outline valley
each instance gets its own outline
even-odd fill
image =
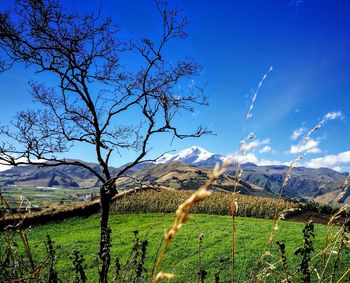
[[[0,182],[3,193],[14,206],[21,195],[30,201],[33,205],[40,207],[47,207],[50,203],[62,205],[89,200],[98,196],[100,183],[93,174],[85,169],[74,166],[48,167],[39,167],[31,165],[15,167],[0,173]],[[116,184],[118,189],[122,191],[141,185],[154,186],[163,186],[171,189],[182,190],[196,190],[207,181],[215,164],[223,161],[224,157],[218,154],[213,154],[200,147],[194,146],[173,155],[165,155],[155,162],[142,163],[125,173],[125,176],[119,179]],[[292,172],[292,176],[284,190],[282,196],[291,199],[316,202],[324,204],[350,204],[350,189],[344,185],[348,173],[340,173],[328,168],[317,168],[295,167]],[[252,163],[243,163],[241,167],[243,172],[237,188],[240,194],[260,197],[277,198],[288,168],[282,165],[259,166]],[[211,190],[231,192],[233,188],[236,165],[232,164],[225,173],[212,185]],[[111,168],[111,172],[116,172],[122,168]],[[97,165],[89,164],[100,170]],[[341,192],[343,197],[339,199]]]

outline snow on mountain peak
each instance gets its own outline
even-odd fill
[[[208,165],[212,165],[223,160],[223,158],[221,155],[212,153],[203,148],[202,148],[198,146],[193,146],[191,147],[183,150],[178,153],[173,155],[171,154],[165,154],[155,162],[158,163],[166,163],[172,161],[179,161],[188,164],[198,165],[199,163],[204,164],[208,163]]]
[[[192,163],[196,163],[200,161],[205,160],[211,157],[213,154],[202,148],[197,146],[193,146],[191,147],[183,150],[178,153],[176,158],[174,159],[180,161],[184,159],[193,158],[195,158],[196,159],[192,161]]]
[[[164,163],[169,162],[174,155],[167,153],[164,154],[156,160],[156,163]]]

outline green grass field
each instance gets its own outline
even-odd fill
[[[40,208],[44,208],[51,207],[54,205],[58,205],[63,206],[84,201],[84,196],[92,193],[96,196],[99,195],[99,188],[53,188],[45,187],[41,188],[31,187],[20,187],[10,186],[0,187],[0,188],[5,199],[9,202],[10,206],[14,208],[17,207],[20,202],[20,197],[23,196],[30,201],[31,204]],[[27,206],[27,202],[23,202],[23,207]]]
[[[173,241],[160,269],[165,272],[176,273],[176,278],[171,282],[196,282],[199,265],[198,246],[198,238],[200,234],[204,234],[202,264],[208,274],[205,282],[213,282],[214,274],[218,271],[221,258],[229,258],[231,254],[231,216],[205,215],[195,214],[189,222],[185,224]],[[97,282],[98,274],[95,261],[97,256],[99,237],[99,217],[95,215],[90,217],[65,220],[61,222],[41,226],[33,227],[28,233],[29,240],[32,247],[35,258],[43,260],[46,255],[44,242],[48,233],[54,241],[58,258],[57,267],[59,274],[72,272],[72,265],[69,257],[75,249],[81,251],[85,259],[88,282]],[[149,276],[158,249],[165,231],[170,227],[173,219],[173,214],[130,214],[126,215],[111,215],[110,224],[112,231],[112,261],[119,256],[123,266],[129,256],[133,242],[133,231],[137,229],[141,239],[145,238],[149,240],[149,247],[146,260],[146,269]],[[258,259],[267,248],[267,239],[271,229],[272,221],[252,218],[237,218],[237,235],[236,278],[246,279],[250,274],[255,272],[256,263]],[[302,244],[302,235],[303,223],[287,222],[279,222],[279,228],[276,235],[276,240],[285,240],[289,266],[294,266],[301,260],[293,254],[294,250]],[[315,236],[314,244],[316,252],[320,250],[327,226],[315,224]],[[220,276],[220,282],[230,282],[230,262],[224,266],[224,270]],[[274,244],[272,263],[279,259],[277,250]],[[110,278],[114,277],[114,265],[112,262],[110,271]],[[342,262],[348,263],[349,254],[342,256]],[[340,269],[345,270],[346,266]]]

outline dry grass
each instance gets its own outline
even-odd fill
[[[138,213],[173,212],[187,199],[194,193],[194,191],[168,190],[164,190],[158,191],[151,190],[147,191],[141,191],[134,194],[119,199],[114,207],[114,213]],[[276,210],[280,212],[289,210],[301,206],[296,202],[283,199],[279,199],[263,198],[238,194],[238,208],[236,216],[263,218],[268,219],[272,219]],[[209,198],[204,202],[196,203],[198,204],[190,209],[191,213],[225,215],[231,215],[230,205],[232,198],[232,194],[227,192],[211,191],[212,192]]]

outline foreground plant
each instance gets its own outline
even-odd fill
[[[295,252],[296,253],[293,254],[301,256],[301,261],[298,269],[300,272],[302,276],[302,281],[306,283],[309,283],[311,279],[311,272],[310,268],[311,254],[314,250],[312,239],[313,238],[315,237],[314,230],[314,226],[312,222],[310,220],[305,226],[302,232],[303,232],[303,246],[298,248]]]
[[[37,267],[34,261],[30,246],[28,240],[27,236],[26,231],[22,226],[23,221],[25,217],[22,213],[22,202],[17,207],[17,218],[15,217],[15,213],[7,201],[3,196],[0,189],[0,203],[1,207],[4,211],[4,217],[8,215],[13,221],[14,225],[6,225],[6,222],[2,222],[3,227],[0,229],[4,231],[3,236],[2,234],[4,243],[2,244],[5,249],[2,261],[0,266],[2,271],[1,277],[6,278],[12,278],[12,280],[16,280],[19,276],[20,279],[25,273],[25,276],[36,281],[38,281],[40,271],[41,271],[40,267]],[[18,247],[14,239],[17,235],[19,237],[25,253],[26,259],[22,257],[18,251]],[[23,270],[18,269],[17,265],[18,266],[23,266]],[[21,201],[23,198],[21,196]],[[30,205],[29,208],[30,211]]]
[[[243,172],[241,168],[241,163],[245,162],[246,155],[249,151],[251,147],[248,143],[252,141],[251,140],[255,139],[255,134],[251,133],[245,137],[246,129],[249,121],[253,116],[253,109],[258,95],[261,88],[269,73],[273,70],[272,65],[266,74],[262,78],[259,83],[253,95],[250,106],[248,110],[241,134],[236,162],[235,174],[235,178],[233,186],[232,200],[230,205],[232,218],[232,276],[231,281],[234,282],[235,272],[235,264],[236,242],[236,233],[235,216],[237,212],[238,208],[238,195],[237,188],[241,177]]]
[[[154,269],[152,277],[152,283],[158,282],[159,279],[165,279],[174,277],[176,275],[161,272],[157,272],[167,251],[169,247],[171,242],[178,232],[181,227],[185,223],[190,219],[189,214],[189,210],[197,204],[205,200],[209,197],[211,193],[208,189],[225,171],[232,162],[232,160],[228,159],[223,162],[223,165],[216,164],[210,177],[208,181],[201,187],[196,191],[178,207],[175,214],[175,218],[172,226],[170,230],[165,234],[164,239],[165,243],[160,253],[157,258]]]

